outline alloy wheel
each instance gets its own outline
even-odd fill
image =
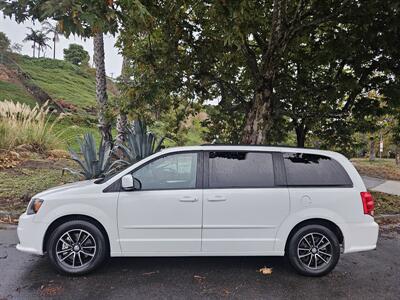
[[[333,254],[333,250],[332,245],[329,239],[325,235],[316,232],[312,232],[304,236],[299,242],[297,248],[297,255],[299,260],[304,267],[314,270],[318,270],[323,268],[328,265],[331,259]]]
[[[62,234],[58,240],[56,246],[56,256],[59,262],[69,268],[80,268],[88,265],[94,258],[96,254],[96,242],[94,238],[88,231],[81,229],[72,229]]]

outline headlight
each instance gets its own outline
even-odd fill
[[[27,212],[28,215],[36,214],[39,210],[43,202],[43,200],[41,199],[36,198],[32,199],[28,207]]]

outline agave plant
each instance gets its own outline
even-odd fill
[[[161,138],[158,142],[156,136],[152,133],[147,131],[147,127],[144,121],[138,120],[134,120],[132,127],[128,129],[125,144],[119,144],[115,146],[119,150],[121,159],[119,161],[121,164],[130,165],[140,160],[157,152],[161,149],[165,137]]]
[[[112,156],[112,151],[110,145],[101,140],[98,150],[97,149],[95,139],[91,133],[85,133],[83,139],[78,138],[78,142],[82,156],[81,156],[71,148],[68,149],[70,153],[72,160],[78,163],[82,170],[75,170],[68,168],[62,169],[75,175],[82,176],[86,179],[93,179],[103,177],[107,175],[113,171]]]

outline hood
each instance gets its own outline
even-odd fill
[[[35,195],[33,198],[39,198],[44,197],[55,194],[55,193],[66,192],[72,192],[70,191],[81,189],[90,186],[92,186],[96,180],[97,179],[92,179],[94,180],[88,180],[75,182],[51,188]]]

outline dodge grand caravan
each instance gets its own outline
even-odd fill
[[[68,184],[39,193],[32,198],[25,213],[19,219],[18,234],[20,243],[16,246],[19,250],[40,255],[47,253],[51,263],[60,273],[81,274],[94,270],[108,256],[287,256],[292,266],[301,274],[312,276],[322,276],[331,271],[338,262],[340,254],[375,249],[378,235],[378,225],[373,221],[374,203],[361,178],[349,160],[335,152],[308,149],[279,147],[205,145],[165,149],[136,163],[113,177]]]

